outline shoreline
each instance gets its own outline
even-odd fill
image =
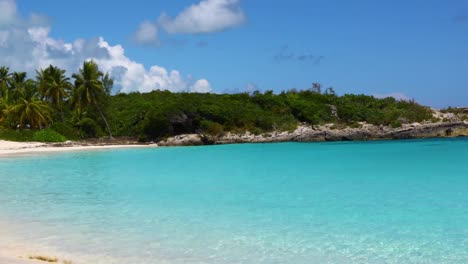
[[[21,236],[15,236],[15,231],[19,228],[19,224],[9,221],[2,221],[0,224],[0,263],[17,264],[40,263],[47,263],[40,261],[31,259],[28,257],[39,255],[40,249],[36,246],[32,246],[29,242],[24,240],[19,237]],[[51,254],[53,251],[49,250]],[[56,257],[54,256],[48,256],[51,257]]]
[[[366,141],[381,140],[415,139],[430,138],[452,138],[464,136],[468,136],[468,122],[459,122],[436,123],[422,124],[408,124],[400,128],[378,127],[362,123],[360,128],[353,128],[333,129],[328,125],[315,127],[309,126],[300,126],[293,132],[274,132],[269,134],[255,135],[249,133],[241,134],[227,134],[222,137],[217,137],[213,144],[260,143],[297,142],[308,142],[355,141],[362,140]],[[4,141],[0,139],[0,158],[36,154],[60,153],[60,152],[134,148],[156,148],[160,146],[186,146],[207,145],[203,140],[203,135],[192,134],[188,135],[180,135],[155,144],[138,144],[132,141],[116,141],[112,142],[100,141],[90,141],[57,143],[19,142]],[[57,251],[52,248],[48,248],[32,244],[26,240],[21,240],[20,236],[16,237],[14,230],[9,225],[16,226],[14,222],[9,224],[7,220],[6,226],[0,223],[0,234],[6,235],[0,238],[0,263],[20,264],[49,263],[42,261],[29,259],[30,256],[58,257],[61,264],[65,260],[72,261],[73,264],[88,263],[97,259],[110,259],[112,256],[93,256],[87,255],[81,256]],[[170,143],[170,145],[165,145],[164,142]]]
[[[406,124],[398,128],[394,128],[386,126],[377,126],[365,123],[358,123],[359,127],[339,127],[335,124],[329,124],[318,126],[300,125],[293,131],[264,133],[258,135],[247,132],[242,134],[227,133],[223,135],[216,136],[195,134],[187,134],[170,137],[165,140],[158,142],[158,146],[187,146],[210,145],[236,144],[247,143],[269,143],[292,142],[325,142],[348,141],[365,141],[388,140],[416,139],[435,138],[447,138],[464,137],[468,136],[468,121],[461,121],[459,122],[431,123],[419,124],[421,123]]]
[[[94,140],[59,143],[19,142],[0,140],[0,157],[18,156],[32,154],[55,153],[77,151],[86,151],[133,148],[149,148],[181,146],[222,145],[227,144],[260,143],[301,142],[322,142],[345,141],[365,141],[388,140],[414,139],[435,138],[447,138],[464,137],[468,136],[468,121],[461,121],[459,122],[431,123],[422,124],[418,123],[406,124],[398,128],[379,126],[363,123],[359,123],[359,127],[338,127],[334,124],[330,124],[319,126],[300,125],[294,131],[276,132],[265,133],[256,135],[248,132],[241,134],[227,133],[223,135],[216,136],[201,134],[186,134],[174,136],[155,143],[139,143],[135,141],[127,140],[107,141],[109,140]]]
[[[42,228],[42,224],[32,223],[19,223],[12,219],[7,219],[0,220],[0,264],[33,264],[48,263],[71,264],[76,264],[99,263],[102,261],[102,263],[119,263],[119,259],[109,255],[102,255],[90,253],[76,252],[72,250],[67,250],[59,249],[55,246],[37,242],[31,240],[21,232],[24,228],[34,230]],[[47,259],[52,260],[56,259],[56,262],[47,261]],[[39,259],[38,257],[42,257],[44,259]]]
[[[114,149],[151,148],[159,147],[155,144],[114,144],[104,145],[100,144],[94,145],[71,143],[66,143],[62,144],[52,143],[26,142],[17,142],[0,140],[0,157],[4,157],[13,156],[33,154],[50,153],[57,153],[66,151],[67,152],[103,150]]]

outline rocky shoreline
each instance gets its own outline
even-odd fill
[[[459,121],[455,122],[422,123],[406,124],[398,128],[394,128],[386,126],[379,126],[363,123],[359,123],[359,127],[338,127],[333,124],[329,124],[321,126],[308,126],[303,124],[293,131],[289,132],[274,132],[257,135],[248,132],[241,134],[228,133],[219,136],[215,136],[200,134],[189,134],[174,136],[162,141],[158,142],[158,146],[186,146],[209,145],[225,144],[246,143],[263,143],[286,142],[313,142],[336,141],[355,141],[378,140],[405,139],[434,138],[459,137],[468,136],[468,121]]]

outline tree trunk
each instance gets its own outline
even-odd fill
[[[112,141],[114,139],[111,132],[110,127],[108,123],[106,118],[105,117],[98,104],[96,101],[95,95],[93,94],[94,103],[98,111],[106,126],[107,132],[108,130],[109,137]]]
[[[65,122],[63,110],[63,106],[61,102],[60,104],[60,112],[62,123],[64,123]]]

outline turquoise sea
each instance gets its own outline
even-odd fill
[[[94,259],[94,263],[130,263],[134,264],[165,263],[267,264],[360,263],[468,263],[468,139],[440,139],[370,142],[256,144],[169,148],[93,151],[0,158],[0,227],[0,241],[5,242],[8,238],[74,255],[78,264],[80,259]]]

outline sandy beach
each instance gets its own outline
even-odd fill
[[[0,157],[21,155],[32,154],[36,154],[50,152],[77,151],[101,150],[106,149],[129,148],[148,148],[157,147],[157,144],[135,144],[103,145],[84,145],[79,143],[71,142],[64,144],[57,145],[57,144],[34,142],[18,142],[6,141],[0,140]]]
[[[0,263],[5,264],[26,264],[41,263],[45,263],[45,262],[37,260],[29,259],[29,256],[34,256],[35,251],[32,251],[31,248],[27,248],[26,246],[17,244],[12,244],[8,245],[2,245],[2,249],[0,249]]]
[[[18,240],[12,232],[0,230],[0,234],[7,236],[0,238],[0,264],[23,264],[46,263],[57,263],[64,264],[96,263],[96,261],[102,260],[108,263],[118,263],[118,261],[109,256],[100,256],[86,255],[78,256],[69,254],[71,253],[58,252],[56,249],[42,246],[25,241]],[[56,259],[56,261],[37,260],[36,257],[44,257],[52,260]],[[2,225],[0,228],[4,229],[6,225]]]
[[[51,249],[39,248],[35,245],[30,244],[28,241],[22,241],[16,236],[17,232],[23,228],[18,225],[14,223],[1,221],[0,224],[0,264],[22,264],[47,263],[37,260],[33,260],[28,257],[35,256],[42,256],[55,257],[55,255],[43,255],[46,254],[51,254],[55,253]]]

